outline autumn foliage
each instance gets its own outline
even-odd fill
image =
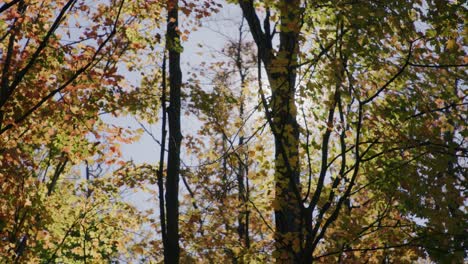
[[[467,256],[466,168],[467,162],[467,53],[466,5],[460,1],[427,0],[357,1],[241,0],[237,1],[141,0],[9,0],[0,2],[0,263],[413,263],[463,263]],[[133,160],[123,147],[137,145],[145,137],[141,151],[154,155],[145,163]],[[229,29],[212,30],[205,42],[195,47],[190,36],[214,24]],[[225,9],[233,16],[214,22]],[[211,49],[212,44],[223,44],[220,50]],[[130,118],[137,126],[127,124]]]

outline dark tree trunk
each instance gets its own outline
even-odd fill
[[[172,264],[179,263],[180,252],[179,243],[179,227],[178,223],[179,215],[179,203],[178,199],[180,164],[180,149],[182,137],[180,125],[181,91],[182,76],[180,66],[180,50],[181,52],[180,38],[177,31],[178,23],[178,0],[169,0],[167,8],[168,12],[167,37],[167,43],[169,55],[169,81],[170,95],[168,111],[169,133],[169,145],[166,187],[166,192],[165,196],[166,200],[167,230],[167,248],[165,248],[165,263]]]

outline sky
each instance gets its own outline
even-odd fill
[[[220,12],[202,20],[202,26],[196,31],[191,32],[187,41],[183,43],[184,50],[181,56],[181,65],[184,84],[189,77],[186,73],[190,71],[194,67],[198,67],[203,62],[207,63],[215,60],[208,55],[209,50],[221,50],[226,43],[225,38],[222,34],[229,36],[238,36],[237,29],[242,15],[239,7],[233,5],[224,4]],[[122,152],[126,160],[133,160],[138,163],[156,163],[159,159],[159,146],[148,133],[144,133],[140,140],[132,144],[122,145]],[[182,131],[193,132],[201,126],[194,116],[181,116]],[[123,126],[129,126],[133,128],[140,128],[140,126],[134,117],[127,116],[116,118],[108,118],[107,121]],[[144,123],[144,126],[156,136],[160,141],[161,124],[159,123],[152,125]],[[182,21],[181,30],[184,31],[184,24]]]

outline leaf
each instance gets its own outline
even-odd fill
[[[456,41],[453,39],[449,39],[446,44],[448,50],[454,50],[458,48]]]

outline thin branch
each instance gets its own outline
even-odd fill
[[[409,119],[421,116],[427,114],[442,111],[447,110],[451,108],[456,108],[459,106],[464,106],[468,105],[468,103],[461,103],[459,104],[453,103],[450,104],[443,107],[433,109],[425,111],[420,112],[412,115],[411,117],[406,120],[404,121],[406,121]]]
[[[331,215],[327,220],[322,228],[320,232],[314,240],[312,248],[315,248],[316,246],[323,237],[326,231],[331,224],[336,220],[338,216],[342,206],[345,200],[349,198],[356,179],[358,175],[359,167],[361,160],[359,145],[360,141],[361,132],[363,116],[363,104],[360,102],[358,112],[358,119],[356,131],[355,159],[354,170],[353,174],[351,177],[348,187],[345,192],[340,198],[337,204],[335,209]],[[317,225],[313,232],[314,238],[317,233],[320,225]]]
[[[418,64],[410,62],[409,61],[408,65],[414,67],[431,68],[443,68],[460,67],[467,67],[468,65],[468,64]]]
[[[313,212],[318,202],[321,195],[327,170],[328,152],[328,145],[332,130],[333,121],[334,115],[334,111],[336,107],[337,101],[339,95],[338,86],[335,92],[334,101],[332,105],[329,110],[328,117],[326,125],[327,125],[326,130],[323,136],[322,145],[322,152],[321,167],[319,177],[316,188],[309,207],[311,212]]]
[[[4,3],[0,8],[0,13],[4,12],[5,11],[14,5],[21,1],[22,0],[14,0],[8,3]]]
[[[311,159],[310,154],[309,145],[309,141],[310,131],[308,127],[306,118],[304,110],[304,108],[302,108],[302,112],[306,129],[306,149],[308,168],[308,185],[307,192],[305,196],[302,200],[303,203],[306,202],[310,194],[311,189],[312,173]]]
[[[391,78],[381,87],[371,96],[367,99],[363,101],[362,100],[362,105],[364,105],[372,101],[384,90],[398,78],[404,71],[408,65],[409,65],[412,54],[412,50],[414,41],[413,40],[410,44],[409,50],[405,61],[396,74]]]

